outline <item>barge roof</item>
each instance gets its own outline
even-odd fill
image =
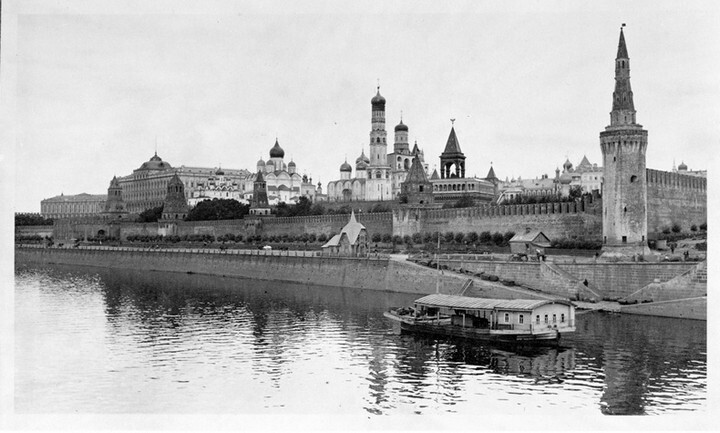
[[[544,299],[539,300],[525,299],[493,299],[469,297],[441,294],[432,294],[418,299],[413,303],[427,306],[440,307],[462,309],[483,309],[487,310],[494,309],[523,310],[532,310],[543,305],[550,304],[560,304],[572,306],[571,302],[561,299],[554,299],[550,300]]]

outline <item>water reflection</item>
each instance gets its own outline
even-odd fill
[[[524,348],[428,338],[405,334],[381,315],[388,307],[410,304],[415,295],[192,275],[59,267],[44,269],[19,268],[16,273],[16,408],[26,412],[169,412],[394,414],[455,412],[466,414],[524,413],[529,410],[584,409],[606,414],[639,414],[704,408],[706,399],[706,335],[705,322],[591,313],[578,315],[578,332],[557,347]],[[72,348],[52,343],[57,340],[74,342]]]

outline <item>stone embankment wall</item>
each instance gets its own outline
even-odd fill
[[[641,315],[645,315],[702,320],[707,320],[707,297],[673,300],[656,302],[644,304],[622,305],[620,309],[622,313]]]
[[[696,266],[696,262],[632,263],[581,263],[577,264],[556,262],[551,264],[563,273],[554,272],[543,263],[488,260],[477,260],[472,256],[463,259],[460,255],[454,255],[449,259],[441,258],[441,262],[454,269],[461,268],[474,272],[483,272],[489,275],[495,275],[504,280],[512,280],[521,285],[565,297],[574,298],[579,294],[582,299],[594,298],[593,291],[603,299],[619,299],[627,296],[655,281],[666,282],[686,272]],[[587,279],[589,289],[585,289],[580,285]]]
[[[206,274],[275,281],[285,281],[316,285],[423,294],[434,293],[438,279],[436,271],[410,263],[389,258],[348,258],[307,256],[301,252],[218,250],[116,248],[112,247],[60,248],[38,248],[20,247],[15,249],[15,263],[59,264],[97,266],[110,268]],[[466,280],[464,276],[447,273],[439,277],[440,285],[450,290],[460,287]]]
[[[683,232],[690,232],[691,225],[699,225],[707,222],[707,180],[703,178],[675,173],[647,169],[648,205],[648,234],[651,239],[657,234],[661,233],[664,228],[671,228],[673,224],[679,224]]]

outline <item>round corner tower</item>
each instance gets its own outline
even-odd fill
[[[600,134],[600,143],[603,156],[604,175],[602,196],[603,208],[603,253],[617,253],[621,254],[650,253],[647,244],[647,198],[646,165],[647,131],[637,124],[629,73],[629,60],[623,32],[621,27],[617,56],[615,63],[615,86],[610,124]]]

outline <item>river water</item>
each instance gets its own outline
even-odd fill
[[[16,267],[14,405],[17,414],[160,414],[164,413],[269,415],[276,414],[394,415],[431,414],[516,415],[532,413],[645,414],[707,412],[707,369],[706,322],[589,312],[577,315],[577,332],[557,346],[531,350],[420,337],[400,333],[398,327],[381,315],[389,306],[410,305],[415,295],[194,275],[63,266],[38,268]]]

